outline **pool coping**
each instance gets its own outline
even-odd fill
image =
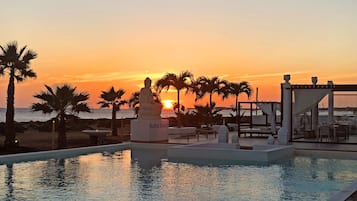
[[[249,150],[245,149],[237,149],[236,144],[226,143],[198,143],[196,144],[182,145],[170,147],[168,149],[168,160],[179,161],[185,162],[187,160],[218,160],[239,161],[252,162],[263,163],[267,163],[293,156],[294,154],[294,147],[290,145],[267,145],[265,144],[253,145],[252,149]]]
[[[327,200],[330,201],[345,201],[353,194],[357,191],[357,180],[354,181],[354,182],[345,188],[341,191],[336,194]]]
[[[116,151],[130,148],[130,143],[122,143],[118,144],[115,144],[95,146],[84,147],[76,148],[64,149],[44,151],[33,152],[23,153],[14,154],[0,155],[0,164],[5,164],[21,162],[25,162],[37,160],[45,160],[53,158],[63,158],[72,157],[80,155],[87,154],[104,151]]]
[[[344,159],[353,160],[357,160],[357,156],[356,152],[351,151],[347,151],[329,150],[324,150],[306,149],[297,149],[295,148],[294,154],[297,156],[305,156],[312,157],[327,158]]]

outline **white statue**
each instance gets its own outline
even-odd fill
[[[138,114],[138,118],[141,119],[161,119],[161,115],[160,117],[162,107],[161,103],[155,101],[153,97],[153,94],[151,90],[151,79],[147,77],[144,82],[145,87],[140,90],[139,101],[139,105],[140,105]]]

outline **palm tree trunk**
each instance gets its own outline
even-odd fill
[[[236,101],[235,99],[236,106],[235,110],[236,108],[236,118],[238,121],[238,95],[236,95]]]
[[[177,125],[178,127],[182,127],[182,119],[181,119],[182,117],[180,111],[180,90],[177,90],[177,106],[178,104],[177,111]]]
[[[177,112],[180,113],[180,90],[177,90],[177,103],[178,105]]]
[[[118,136],[117,128],[116,123],[116,107],[117,107],[115,103],[113,103],[112,110],[112,117],[111,124],[112,132],[112,136]]]
[[[58,131],[58,147],[59,149],[64,148],[68,147],[67,146],[66,128],[65,116],[64,112],[61,112],[60,117]]]
[[[209,126],[212,126],[213,122],[213,118],[212,111],[213,110],[212,105],[212,97],[213,93],[210,93],[209,100],[210,105],[208,106],[210,107],[209,112]]]
[[[14,79],[14,69],[11,69],[10,75],[7,92],[7,107],[6,114],[5,133],[6,137],[5,142],[5,147],[7,148],[11,148],[16,146],[15,137],[14,116],[14,96],[15,90]]]
[[[235,100],[236,104],[236,117],[237,129],[238,139],[239,137],[240,124],[239,120],[240,122],[240,115],[238,111],[238,95],[236,95],[236,102]]]

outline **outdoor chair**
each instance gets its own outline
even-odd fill
[[[321,125],[320,127],[319,125],[318,132],[318,136],[317,136],[319,141],[322,142],[325,138],[327,143],[328,142],[331,141],[331,135],[333,131],[332,130],[330,125]]]

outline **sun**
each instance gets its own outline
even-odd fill
[[[163,103],[163,107],[166,109],[173,109],[173,101],[171,100],[164,100],[162,101]]]

